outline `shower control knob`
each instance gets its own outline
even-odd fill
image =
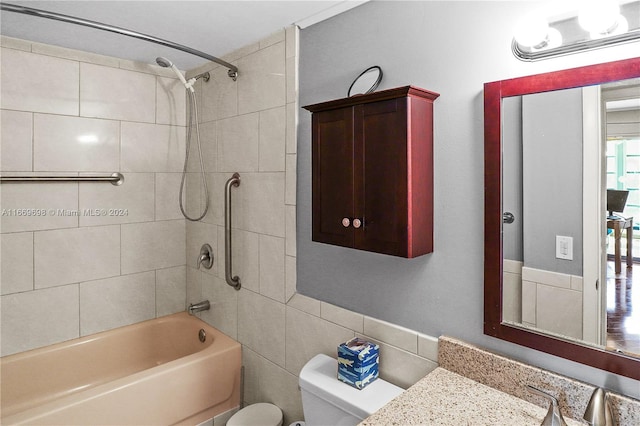
[[[361,220],[356,218],[356,219],[353,220],[353,227],[357,229],[360,228],[362,224]]]
[[[349,227],[351,223],[350,219],[345,217],[345,218],[342,219],[342,224],[345,228]]]

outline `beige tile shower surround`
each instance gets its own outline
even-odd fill
[[[176,207],[185,143],[185,92],[170,72],[159,67],[10,38],[1,37],[1,140],[0,163],[3,174],[71,174],[123,172],[126,183],[117,187],[104,183],[2,184],[0,206],[4,213],[0,219],[1,240],[1,354],[7,355],[184,310],[186,301],[185,222]],[[89,215],[84,212],[90,209],[108,214]],[[119,209],[120,215],[109,215],[111,209]],[[36,210],[40,215],[19,214]]]

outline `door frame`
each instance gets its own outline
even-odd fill
[[[600,85],[583,87],[583,204],[583,340],[602,346],[606,345],[606,304],[603,299],[606,295],[606,244],[605,197],[606,192],[605,131]]]

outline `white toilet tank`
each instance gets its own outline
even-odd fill
[[[403,389],[378,378],[362,390],[357,389],[339,381],[337,377],[337,360],[326,355],[320,353],[310,360],[301,370],[299,378],[305,422],[306,426],[349,425],[355,425],[376,411],[392,399],[402,393]]]

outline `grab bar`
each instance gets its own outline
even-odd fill
[[[238,173],[234,173],[231,178],[227,180],[225,187],[225,276],[227,284],[231,286],[236,290],[240,290],[241,286],[240,277],[232,275],[232,234],[231,227],[232,229],[231,218],[231,186],[238,187],[240,184],[240,176]]]
[[[120,173],[115,172],[109,176],[90,175],[84,176],[4,176],[0,177],[0,183],[19,183],[64,182],[109,182],[116,186],[121,185],[124,181],[124,176]]]

